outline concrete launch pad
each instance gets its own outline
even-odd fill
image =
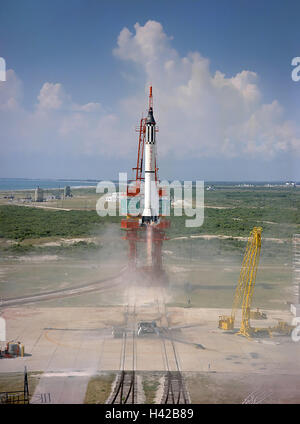
[[[101,371],[120,370],[120,355],[122,339],[112,337],[112,327],[123,323],[123,307],[97,308],[38,308],[28,307],[7,309],[3,315],[7,321],[8,339],[15,340],[21,339],[25,345],[27,357],[14,359],[1,359],[0,364],[0,372],[13,372],[22,371],[25,364],[31,371],[58,372],[85,372],[91,375]],[[300,374],[300,343],[296,343],[288,336],[275,336],[271,338],[260,338],[249,340],[231,333],[223,332],[215,327],[220,313],[228,314],[229,310],[198,308],[175,308],[169,308],[172,333],[180,356],[182,371],[191,372],[212,370],[218,372],[285,373]],[[164,371],[165,367],[161,350],[161,342],[159,337],[155,335],[137,339],[137,370],[146,371]],[[269,318],[262,323],[257,320],[257,326],[274,325],[277,318],[290,320],[290,313],[283,311],[267,311]],[[157,312],[149,305],[139,308],[137,318],[156,319]]]

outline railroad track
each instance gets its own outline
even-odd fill
[[[165,303],[164,301],[161,306],[158,298],[157,301],[158,309],[160,317],[161,329],[158,334],[159,334],[162,344],[162,349],[166,370],[167,372],[165,378],[163,394],[161,401],[162,404],[189,404],[190,402],[184,379],[181,370],[179,356],[171,333],[168,315]],[[166,324],[164,327],[161,325]]]
[[[114,388],[110,397],[107,403],[114,404],[133,404],[137,403],[136,365],[136,308],[135,304],[131,306],[128,304],[125,309],[125,323],[122,341],[120,364],[120,371],[116,378]],[[129,336],[131,331],[131,337]],[[129,370],[127,369],[129,365]]]
[[[107,402],[110,404],[132,404],[137,403],[136,361],[136,340],[137,336],[136,331],[136,304],[132,304],[128,301],[124,311],[125,320],[124,321],[124,329],[122,341],[120,361],[120,371],[116,377],[112,392]],[[160,329],[157,330],[157,334],[161,341],[162,345],[162,350],[166,372],[163,393],[161,401],[162,404],[190,404],[190,399],[185,384],[184,378],[181,371],[179,357],[170,327],[168,315],[163,297],[160,299],[156,299],[160,324]]]
[[[164,391],[161,403],[166,404],[186,404],[190,403],[187,396],[182,375],[180,371],[168,371],[167,375],[166,375]]]

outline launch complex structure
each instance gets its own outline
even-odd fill
[[[126,206],[126,218],[122,219],[121,224],[121,228],[126,231],[126,235],[122,238],[128,240],[129,246],[129,267],[133,270],[137,270],[147,275],[147,279],[158,281],[163,279],[164,273],[162,265],[162,247],[163,241],[167,239],[166,231],[170,226],[170,221],[162,217],[161,212],[162,199],[165,194],[163,189],[159,187],[159,182],[157,162],[157,149],[156,136],[158,129],[153,114],[153,103],[152,86],[150,86],[149,95],[149,103],[147,116],[141,118],[139,127],[137,131],[139,135],[138,140],[138,147],[136,167],[132,168],[135,173],[135,179],[130,182],[127,187],[127,192],[125,196]],[[146,262],[142,267],[138,267],[138,254],[137,243],[139,242],[146,243]],[[139,214],[131,213],[130,205],[141,205]]]

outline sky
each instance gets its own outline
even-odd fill
[[[0,177],[110,179],[118,179],[118,172],[127,172],[131,178],[137,155],[137,134],[135,130],[142,115],[146,113],[149,84],[153,85],[154,115],[158,124],[158,165],[161,178],[215,181],[259,181],[300,180],[300,83],[292,80],[292,58],[300,56],[299,1],[213,0],[138,0],[9,0],[0,0],[0,56],[6,60],[6,81],[0,81]]]

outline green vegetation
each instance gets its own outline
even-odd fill
[[[111,391],[111,387],[114,380],[115,376],[114,374],[107,374],[109,375],[104,375],[92,378],[89,382],[87,388],[84,403],[87,404],[104,404],[109,396]]]
[[[297,374],[281,374],[277,373],[269,374],[264,371],[265,367],[263,366],[251,373],[229,372],[185,373],[185,378],[192,403],[197,404],[241,404],[246,397],[251,393],[257,392],[257,400],[261,400],[264,404],[288,404],[299,403],[299,395],[298,384],[299,378]],[[235,355],[225,356],[225,360],[238,364],[246,356],[238,353]],[[255,362],[252,358],[251,365],[255,367]],[[212,370],[215,365],[212,363]],[[261,389],[261,394],[258,393]]]
[[[196,238],[187,238],[185,239],[169,240],[167,247],[169,254],[164,253],[164,264],[169,276],[170,292],[172,296],[169,301],[169,306],[186,307],[189,298],[191,301],[191,307],[210,307],[214,308],[223,307],[231,308],[235,289],[237,284],[246,247],[246,241],[231,239],[215,239],[207,240]],[[290,289],[292,281],[292,245],[291,241],[277,242],[262,239],[262,246],[253,301],[254,307],[287,310],[289,306],[286,301],[293,301]]]
[[[185,226],[186,216],[171,216],[171,228],[168,233],[170,237],[207,234],[212,235],[225,235],[235,237],[239,236],[247,237],[253,226],[263,226],[263,237],[284,238],[291,238],[293,234],[300,231],[300,189],[258,187],[245,189],[223,185],[225,186],[216,186],[216,190],[210,191],[205,191],[205,211],[204,224],[200,227],[190,228]],[[121,217],[99,217],[95,210],[73,210],[67,211],[15,206],[11,205],[0,205],[0,239],[13,239],[20,242],[32,239],[59,237],[85,237],[100,233],[109,225],[113,223],[119,228]],[[79,201],[83,202],[85,197],[90,195],[94,189],[82,189],[79,196],[68,200],[68,207],[72,208],[72,203]],[[16,253],[20,251],[31,250],[30,246],[23,247],[23,243],[10,248]],[[94,248],[90,244],[84,247]]]
[[[205,204],[213,206],[234,207],[244,206],[242,207],[274,208],[289,208],[300,209],[300,188],[273,187],[269,188],[261,186],[246,188],[242,188],[225,185],[215,185],[214,183],[215,190],[211,191],[205,191]]]
[[[286,309],[291,298],[289,289],[292,281],[292,247],[291,238],[294,233],[300,233],[300,219],[299,208],[300,190],[284,188],[269,188],[258,187],[246,189],[223,185],[212,191],[205,191],[205,215],[204,224],[200,227],[190,228],[185,226],[186,216],[170,216],[171,227],[167,235],[170,239],[163,245],[163,261],[168,274],[171,293],[170,305],[186,306],[190,297],[192,307],[232,307],[232,297],[239,275],[247,238],[253,226],[263,226],[261,255],[254,301],[256,307]],[[4,274],[2,286],[5,295],[11,295],[12,288],[19,292],[27,292],[27,282],[29,274],[32,290],[43,288],[53,285],[53,279],[58,285],[87,279],[84,269],[77,279],[66,270],[67,274],[59,274],[60,260],[64,258],[64,265],[80,258],[85,264],[92,263],[102,266],[91,270],[91,282],[102,275],[108,262],[113,265],[127,263],[128,243],[121,240],[120,217],[99,217],[95,210],[74,210],[68,211],[6,205],[0,205],[0,246],[1,260],[14,268],[18,256],[27,255],[20,263],[20,275]],[[92,294],[87,294],[78,298],[62,299],[60,304],[68,306],[76,305],[83,301],[90,306],[101,300]],[[37,264],[36,256],[40,256],[41,262],[44,254],[54,255],[49,263],[49,279],[46,264]],[[106,295],[101,301],[103,305],[120,303],[122,299],[115,295],[113,299]],[[217,237],[204,240],[203,235],[228,236],[224,239]],[[83,189],[81,195],[68,200],[84,199],[87,192]],[[140,242],[138,254],[141,258],[145,245]],[[63,240],[77,237],[87,238],[83,240]],[[34,261],[30,264],[30,254],[34,254]],[[43,303],[51,307],[52,301]]]
[[[72,244],[61,244],[57,246],[43,246],[31,244],[17,243],[6,247],[0,246],[0,252],[4,253],[11,255],[23,255],[27,253],[40,254],[44,254],[59,255],[63,254],[65,256],[76,257],[81,256],[83,251],[88,252],[96,252],[104,246],[102,244],[98,245],[92,242],[80,241]]]
[[[143,388],[145,396],[145,403],[148,404],[154,404],[155,399],[157,390],[159,386],[159,382],[156,377],[150,376],[148,376],[143,378]]]
[[[221,377],[217,376],[213,373],[198,373],[197,375],[193,375],[186,377],[189,392],[191,397],[192,403],[233,403],[241,403],[245,397],[249,394],[247,384],[237,376],[224,378],[222,374]]]
[[[18,391],[23,390],[24,386],[24,373],[19,373],[0,373],[0,392]],[[29,393],[30,399],[34,393],[36,386],[37,386],[42,375],[42,372],[37,371],[35,372],[28,372],[28,381]]]
[[[263,227],[265,237],[291,238],[294,233],[300,230],[300,219],[298,211],[284,210],[262,209],[258,208],[252,209],[243,208],[215,209],[205,208],[204,222],[201,227],[185,227],[185,221],[190,218],[184,217],[171,217],[171,228],[170,232],[171,236],[192,235],[202,234],[215,235],[240,236],[247,237],[254,226],[259,226]]]
[[[296,188],[289,189],[284,187],[268,188],[261,186],[246,188],[235,187],[225,184],[223,185],[214,185],[215,190],[209,191],[205,191],[205,218],[203,226],[198,228],[184,228],[185,217],[174,217],[173,222],[173,234],[178,234],[183,233],[184,229],[186,234],[216,234],[236,236],[247,236],[250,230],[255,226],[262,226],[264,230],[264,236],[282,238],[280,237],[288,238],[300,229],[300,189]]]
[[[248,236],[251,229],[255,226],[262,226],[264,231],[264,237],[290,238],[295,233],[300,231],[300,189],[274,188],[257,187],[244,189],[232,187],[227,186],[215,186],[215,190],[211,191],[205,191],[205,202],[204,223],[201,227],[193,228],[189,228],[185,227],[185,223],[186,217],[180,217],[172,216],[172,226],[171,235],[176,236],[194,234],[213,234],[233,236]]]
[[[14,206],[6,206],[0,206],[0,237],[11,239],[22,240],[30,238],[49,237],[53,236],[66,237],[71,237],[86,236],[103,229],[107,223],[117,222],[121,221],[119,217],[99,217],[95,211],[53,211],[45,209],[29,208]]]

